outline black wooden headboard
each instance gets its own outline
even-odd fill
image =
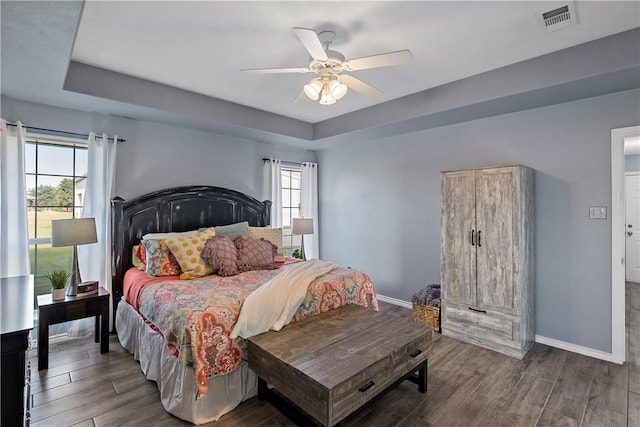
[[[112,287],[114,315],[118,303],[122,297],[124,273],[132,266],[132,247],[139,243],[144,234],[152,232],[181,232],[206,227],[231,224],[247,220],[251,226],[266,226],[270,224],[270,201],[261,202],[254,198],[234,190],[208,186],[185,186],[156,191],[127,201],[119,197],[112,198]]]

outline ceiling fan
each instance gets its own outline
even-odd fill
[[[339,52],[329,49],[329,45],[335,38],[335,31],[323,31],[318,34],[310,29],[294,27],[294,32],[311,56],[311,62],[307,68],[272,68],[244,69],[240,71],[251,73],[314,73],[318,75],[311,80],[304,86],[303,90],[307,97],[324,105],[331,105],[344,96],[349,88],[366,95],[375,96],[381,95],[382,91],[344,72],[350,72],[362,70],[403,64],[411,62],[414,58],[410,50],[402,50],[374,55],[348,60]]]

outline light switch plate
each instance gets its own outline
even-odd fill
[[[607,208],[603,206],[592,206],[590,207],[589,208],[589,219],[606,219],[607,217]]]

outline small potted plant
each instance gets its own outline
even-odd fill
[[[68,280],[70,276],[70,274],[64,270],[52,270],[47,277],[51,283],[52,289],[52,300],[61,300],[65,299],[65,288]]]

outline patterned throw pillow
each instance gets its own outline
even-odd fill
[[[201,253],[202,257],[214,268],[214,272],[221,276],[230,276],[238,274],[239,272],[237,264],[238,251],[234,243],[229,237],[217,234],[212,238],[207,240]]]
[[[170,238],[165,241],[169,249],[176,259],[182,270],[181,279],[185,280],[208,275],[213,273],[213,267],[202,258],[201,253],[206,241],[215,236],[215,227],[210,228],[182,237]]]
[[[277,248],[277,254],[282,256],[282,228],[251,227],[249,228],[248,236],[258,239],[263,239],[268,241],[274,244]]]
[[[235,239],[235,244],[238,250],[238,269],[242,272],[252,270],[264,270],[277,268],[274,261],[274,258],[277,252],[277,247],[272,243],[264,239],[257,239],[247,236],[240,236]]]
[[[146,250],[145,246],[141,243],[142,244],[134,245],[132,252],[132,262],[133,266],[142,271],[146,271]]]
[[[147,277],[177,275],[182,273],[181,268],[163,240],[150,239],[143,242],[144,244],[146,254],[146,266],[145,270]]]

